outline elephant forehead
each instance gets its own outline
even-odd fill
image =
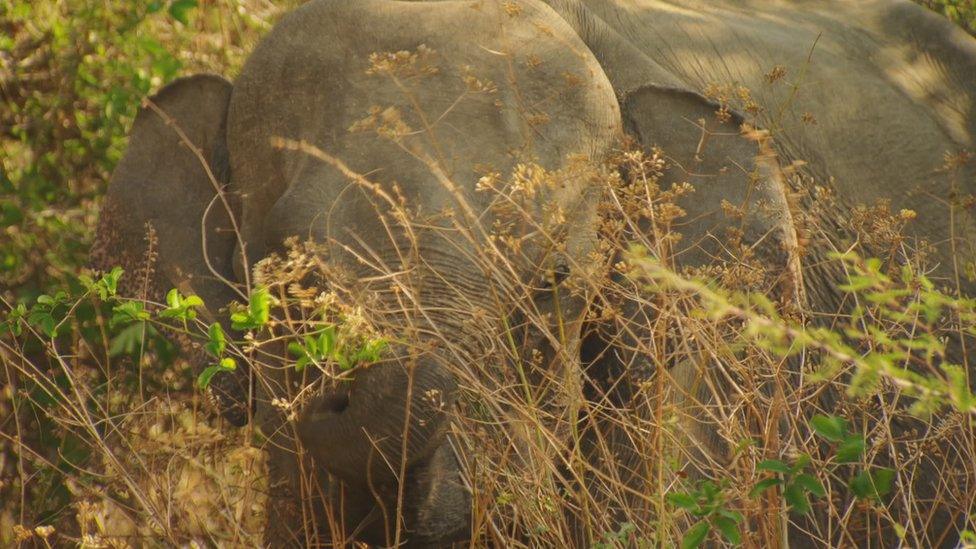
[[[375,206],[387,193],[428,214],[468,208],[475,218],[485,211],[493,196],[475,191],[478,181],[488,173],[508,174],[520,163],[538,164],[552,170],[567,166],[568,158],[600,158],[620,133],[620,113],[612,88],[592,54],[563,20],[542,3],[534,1],[396,2],[385,0],[355,2],[313,1],[284,19],[256,49],[237,80],[228,116],[228,146],[231,158],[233,186],[242,193],[245,239],[254,242],[294,235],[329,235],[336,238],[356,227],[358,240],[389,237]],[[578,202],[583,192],[563,192],[550,195],[563,202]],[[274,139],[293,146],[274,147]],[[567,185],[586,184],[576,179]]]

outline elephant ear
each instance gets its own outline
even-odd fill
[[[762,133],[745,126],[743,116],[690,91],[662,86],[643,86],[622,98],[622,111],[626,130],[637,139],[643,149],[660,148],[667,161],[668,169],[661,183],[664,189],[674,183],[689,182],[694,188],[693,196],[678,203],[688,213],[675,227],[683,238],[674,246],[675,262],[683,266],[700,266],[712,264],[717,260],[736,260],[724,242],[729,228],[742,229],[746,243],[762,243],[754,249],[768,265],[782,265],[783,278],[769,281],[770,287],[761,289],[785,299],[795,299],[799,290],[799,273],[788,252],[795,250],[796,242],[792,216],[786,196],[787,186],[771,145],[762,138]],[[744,214],[742,219],[728,215],[726,203],[739,207]]]
[[[662,189],[688,181],[695,191],[677,204],[688,213],[672,226],[683,237],[671,246],[673,264],[679,268],[712,265],[717,261],[742,262],[728,242],[729,229],[742,232],[742,241],[768,273],[778,274],[764,281],[763,293],[787,302],[803,300],[803,289],[797,250],[797,239],[782,172],[769,144],[756,139],[757,133],[747,129],[738,113],[726,111],[695,92],[666,86],[644,85],[620,97],[624,127],[648,155],[653,147],[661,149],[669,167],[659,183]],[[653,364],[646,353],[635,351],[646,347],[646,342],[633,341],[629,331],[601,323],[587,326],[582,350],[583,362],[587,365],[588,383],[595,396],[622,407],[627,406],[645,378],[659,365]],[[723,456],[726,451],[717,432],[707,426],[721,423],[718,418],[700,417],[715,408],[721,409],[725,395],[710,393],[709,376],[715,375],[709,361],[684,358],[669,366],[669,375],[683,419],[681,423],[689,455]],[[624,301],[622,323],[645,326],[648,312],[637,302]],[[626,461],[630,443],[625,433],[614,433],[612,428],[600,435],[616,447],[616,452]],[[683,356],[694,357],[697,352],[693,343],[684,342]],[[729,217],[726,202],[740,209],[744,217]],[[651,233],[648,227],[640,227],[646,235]]]
[[[162,302],[168,289],[177,288],[182,293],[199,295],[205,303],[205,315],[210,316],[236,296],[229,282],[233,279],[233,255],[236,238],[232,216],[236,216],[234,197],[222,191],[229,179],[229,166],[225,140],[226,113],[232,89],[228,81],[216,75],[196,75],[174,81],[145,102],[137,115],[130,133],[128,150],[113,173],[101,212],[90,263],[97,269],[106,270],[119,265],[126,271],[120,284],[120,294],[126,297]],[[229,420],[241,424],[244,381],[217,375],[213,389]],[[205,352],[184,338],[176,342],[195,364],[206,360]]]

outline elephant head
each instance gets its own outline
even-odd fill
[[[839,181],[841,196],[854,200],[890,196],[906,207],[918,178],[938,170],[942,152],[972,143],[973,42],[902,1],[826,7],[776,2],[691,2],[693,10],[653,1],[524,0],[360,1],[316,0],[287,15],[260,43],[233,84],[212,74],[175,81],[149,100],[133,125],[129,150],[114,174],[100,223],[94,263],[107,267],[120,263],[131,273],[122,292],[157,299],[171,286],[203,296],[211,319],[224,321],[227,303],[245,298],[261,260],[288,252],[285,242],[310,241],[325,274],[301,282],[322,290],[335,289],[363,298],[369,319],[389,336],[390,346],[379,360],[356,366],[342,382],[314,384],[298,413],[289,418],[271,403],[304,387],[285,361],[214,379],[215,392],[236,424],[253,416],[246,395],[255,394],[254,420],[268,440],[273,500],[267,537],[276,545],[301,541],[301,519],[311,520],[313,533],[338,543],[354,539],[376,544],[437,545],[465,537],[471,506],[449,430],[458,389],[485,372],[500,334],[514,347],[539,351],[547,358],[541,378],[563,378],[572,387],[581,353],[595,378],[656,369],[631,333],[611,344],[605,334],[582,335],[587,292],[558,291],[556,274],[581,274],[593,268],[598,191],[583,164],[601,161],[625,128],[643,147],[661,146],[677,168],[660,182],[695,185],[681,239],[670,251],[676,265],[704,267],[718,258],[735,262],[719,236],[731,229],[770,274],[760,289],[798,307],[809,297],[813,310],[836,312],[831,279],[816,262],[802,270],[796,219],[808,217],[787,196],[798,184],[779,163],[805,159],[814,177]],[[769,79],[762,55],[809,61],[818,42],[828,62],[807,67],[814,80],[836,82],[833,88],[780,86],[766,91],[782,108],[749,116],[756,125],[777,129],[777,141],[741,139],[746,114],[700,95],[711,83],[730,78],[760,90]],[[972,221],[940,221],[936,200],[921,206],[920,235],[942,243],[973,234]],[[695,359],[675,363],[669,373],[686,400],[722,407],[698,392],[710,377]],[[917,78],[915,33],[924,32],[940,48],[938,69]],[[720,456],[713,423],[685,429],[691,451]],[[605,444],[623,461],[633,441],[611,429],[582,443]],[[538,400],[551,417],[560,413],[561,395],[551,393]],[[622,317],[654,314],[648,303],[632,303]],[[625,481],[632,495],[641,498],[640,477]],[[879,124],[849,125],[853,111]],[[723,214],[729,203],[743,213],[739,219]],[[513,329],[519,314],[537,319]],[[944,271],[955,252],[940,251]],[[694,357],[695,341],[678,342]],[[760,7],[774,16],[757,18]]]
[[[132,129],[129,151],[114,175],[101,219],[95,263],[137,268],[150,247],[150,297],[173,285],[204,297],[211,318],[222,319],[221,309],[244,292],[229,283],[248,284],[253,266],[294,238],[315,242],[322,261],[370,301],[368,315],[390,335],[391,344],[380,361],[356,367],[348,381],[325,388],[308,400],[292,422],[269,402],[289,392],[293,379],[283,367],[214,379],[229,401],[239,402],[252,386],[257,396],[256,421],[270,441],[273,500],[268,539],[281,544],[292,538],[305,474],[294,455],[302,447],[319,470],[311,491],[336,505],[316,520],[338,542],[354,538],[373,543],[407,542],[421,546],[464,537],[470,509],[447,433],[459,378],[473,373],[491,341],[506,329],[502,318],[518,307],[557,313],[570,348],[578,338],[585,297],[544,288],[540,272],[586,270],[595,239],[596,196],[581,162],[600,162],[622,130],[614,91],[593,56],[568,25],[542,2],[520,2],[518,9],[496,2],[405,2],[365,0],[363,2],[313,1],[285,17],[256,48],[233,85],[214,75],[177,80],[148,101]],[[548,174],[544,188],[525,190],[520,203],[523,218],[506,233],[519,244],[516,252],[486,262],[484,250],[498,250],[490,228],[501,220],[491,182],[531,172]],[[519,346],[552,346],[539,331],[529,329]],[[550,351],[554,369],[566,357]],[[320,276],[315,282],[325,288],[336,282]],[[239,408],[234,420],[247,420],[247,411]],[[485,322],[476,315],[502,310]],[[397,217],[408,209],[414,219]]]

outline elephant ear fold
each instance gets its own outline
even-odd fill
[[[162,302],[170,288],[178,288],[183,295],[196,294],[205,302],[204,315],[213,319],[217,311],[238,295],[233,287],[233,256],[237,238],[232,220],[236,215],[236,197],[223,191],[229,180],[229,162],[225,139],[226,115],[233,85],[217,75],[196,75],[174,81],[144,103],[131,129],[127,151],[113,173],[102,208],[90,261],[94,268],[105,271],[120,265],[125,271],[118,290],[122,296]],[[246,374],[241,370],[234,376],[217,376],[211,387],[226,418],[239,425],[246,421]],[[202,363],[206,360],[205,352],[185,337],[177,335],[175,340],[191,363]]]
[[[675,183],[689,182],[694,188],[693,196],[678,203],[687,213],[676,228],[683,236],[673,251],[683,266],[711,265],[716,260],[737,261],[725,244],[728,229],[743,230],[743,242],[758,243],[755,252],[780,275],[764,291],[788,300],[798,300],[800,276],[795,253],[797,246],[793,216],[787,196],[787,185],[774,150],[755,136],[761,135],[746,126],[741,115],[688,90],[654,86],[645,86],[627,95],[621,103],[625,126],[639,141],[643,148],[660,147],[668,162],[668,170],[660,183],[664,189]],[[727,213],[725,204],[730,204],[742,210],[742,219]]]
[[[756,133],[743,124],[743,117],[689,90],[648,84],[621,96],[621,109],[626,129],[647,152],[656,147],[663,151],[668,167],[658,184],[664,189],[687,181],[695,188],[693,194],[676,202],[687,213],[672,227],[683,237],[672,246],[673,259],[681,268],[711,265],[723,260],[734,266],[739,260],[736,248],[728,244],[730,229],[741,235],[741,242],[759,263],[766,266],[769,275],[759,282],[765,295],[796,303],[804,301],[795,223],[787,195],[787,184],[774,151],[756,139]],[[620,325],[585,325],[582,357],[593,389],[623,407],[630,401],[648,375],[662,365],[651,362],[652,356],[638,351],[644,345],[631,336],[633,327],[645,324],[649,313],[639,299],[625,302],[620,312]],[[718,403],[711,389],[716,386],[709,377],[715,370],[702,367],[699,361],[683,358],[670,369],[682,417],[689,418],[679,426],[685,436],[686,451],[691,455],[725,456],[728,450],[715,430],[692,418],[712,417]],[[611,443],[620,447],[614,450],[624,461],[635,453],[626,434],[612,426],[602,435]],[[741,216],[726,214],[728,203],[741,212]],[[680,347],[695,349],[695,343],[685,342]]]
[[[130,132],[128,149],[112,176],[101,214],[91,261],[96,268],[105,269],[118,265],[126,269],[122,291],[130,297],[157,298],[172,287],[201,296],[209,312],[216,312],[234,293],[223,280],[233,280],[232,260],[236,238],[231,221],[235,201],[229,193],[223,195],[230,208],[217,196],[229,180],[229,166],[225,137],[226,115],[232,87],[228,81],[216,75],[196,75],[175,81],[144,102]]]

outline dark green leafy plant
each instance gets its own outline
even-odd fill
[[[921,3],[945,16],[949,19],[962,27],[971,34],[976,34],[976,1],[972,0],[917,0]]]
[[[891,492],[895,475],[895,471],[888,468],[873,468],[873,469],[862,471],[855,477],[849,481],[848,486],[853,494],[859,499],[865,500],[871,499],[881,503],[883,498]]]
[[[208,341],[204,347],[213,357],[217,359],[217,362],[206,367],[199,375],[197,379],[197,386],[201,389],[206,389],[216,374],[224,372],[234,372],[237,368],[237,362],[233,357],[225,356],[227,345],[227,341],[225,333],[220,323],[216,323],[211,324],[208,330]]]
[[[196,8],[198,4],[197,0],[173,0],[168,7],[168,13],[175,19],[184,24],[188,24],[189,13],[192,9]]]
[[[95,277],[81,271],[87,262],[101,195],[126,146],[126,135],[143,98],[184,73],[210,71],[232,75],[275,11],[255,10],[253,3],[201,2],[194,0],[134,0],[116,3],[99,0],[6,0],[0,3],[0,79],[3,99],[0,111],[0,344],[4,349],[0,366],[0,523],[15,515],[26,525],[76,523],[66,478],[85,478],[86,456],[93,443],[58,419],[66,416],[64,395],[79,395],[74,410],[117,418],[126,413],[121,395],[142,394],[144,377],[149,389],[158,389],[165,370],[168,395],[192,386],[194,376],[182,376],[184,364],[174,363],[175,347],[162,337],[163,333],[192,334],[200,330],[197,298],[171,292],[163,305],[117,300],[121,268]],[[0,546],[12,543],[7,525],[0,534]],[[73,387],[82,378],[86,387]]]
[[[865,450],[865,442],[863,437],[849,433],[849,428],[847,420],[836,416],[815,415],[810,422],[812,429],[820,436],[829,442],[835,444],[834,458],[837,463],[853,463],[860,460]]]
[[[267,289],[262,287],[257,287],[251,292],[247,306],[232,312],[231,317],[232,327],[236,330],[256,330],[262,328],[268,323],[272,299]]]
[[[808,495],[818,498],[823,497],[826,493],[824,488],[818,479],[807,471],[811,463],[810,455],[802,454],[789,464],[780,460],[765,460],[757,464],[756,470],[770,472],[776,475],[759,481],[750,492],[750,497],[755,497],[771,488],[781,487],[783,496],[791,510],[802,515],[809,513],[811,509]]]
[[[27,317],[29,322],[39,328],[44,335],[52,338],[57,337],[59,327],[66,317],[69,308],[65,292],[59,291],[53,296],[43,294],[37,297],[35,305],[30,310]]]
[[[826,496],[825,489],[819,480],[806,470],[811,464],[811,457],[805,453],[789,464],[780,460],[766,460],[759,463],[755,469],[771,472],[776,475],[759,481],[750,492],[750,497],[755,497],[773,488],[781,487],[783,496],[792,510],[802,515],[809,513],[811,509],[807,495],[819,498]],[[850,433],[848,421],[836,416],[815,415],[810,421],[810,425],[816,434],[832,445],[832,462],[836,465],[859,463],[863,457],[865,449],[865,442],[862,436]],[[874,467],[860,472],[846,484],[857,499],[872,499],[879,502],[891,491],[895,472],[889,468]]]
[[[77,269],[86,259],[90,241],[91,221],[86,215],[93,199],[102,193],[109,174],[125,148],[125,134],[145,94],[177,77],[183,65],[173,51],[142,29],[167,17],[185,22],[196,0],[177,0],[166,3],[146,0],[118,3],[81,0],[65,3],[28,0],[11,0],[1,7],[0,53],[8,62],[0,67],[0,78],[9,83],[4,88],[5,107],[0,114],[0,145],[6,154],[0,170],[0,233],[0,282],[27,299],[51,291],[53,287],[74,283]],[[18,67],[12,75],[4,74],[2,67]]]
[[[209,385],[215,375],[222,372],[232,372],[236,370],[237,366],[236,360],[231,357],[222,357],[218,363],[211,365],[204,369],[197,378],[197,386],[201,389],[206,389]]]
[[[301,371],[310,364],[323,364],[327,362],[333,362],[342,370],[348,370],[361,363],[371,363],[380,359],[383,351],[387,348],[388,343],[385,339],[377,337],[361,337],[341,338],[336,326],[330,325],[313,334],[305,336],[301,342],[293,341],[289,343],[288,350],[294,356],[299,357],[295,364],[296,371]]]
[[[688,512],[698,520],[684,533],[681,542],[681,549],[692,549],[700,546],[712,531],[716,531],[728,541],[734,544],[741,544],[741,534],[738,527],[744,520],[742,514],[727,507],[728,496],[719,485],[711,481],[702,481],[694,488],[688,491],[680,492],[672,492],[667,495],[667,501],[672,505]]]
[[[162,318],[168,318],[180,320],[185,323],[196,318],[197,314],[195,309],[203,305],[202,299],[195,295],[183,296],[175,287],[168,292],[166,298],[167,308],[161,311],[158,315]]]

